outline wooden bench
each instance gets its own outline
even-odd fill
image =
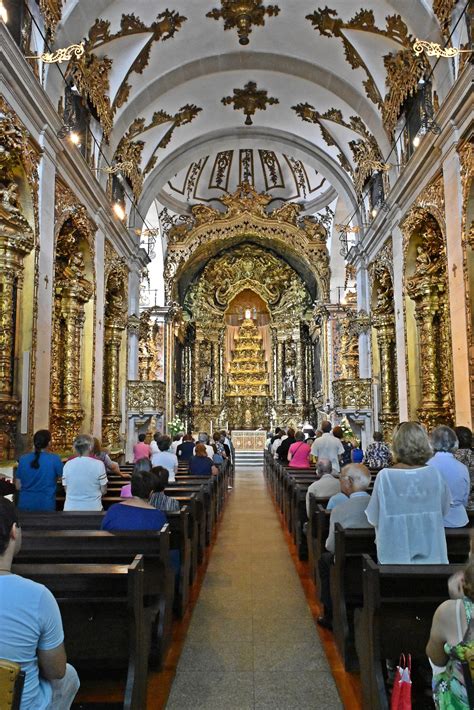
[[[312,578],[317,588],[320,589],[319,570],[318,564],[322,553],[325,551],[325,545],[329,530],[330,511],[326,510],[328,498],[320,498],[310,495],[310,516],[308,520],[307,532],[308,562]]]
[[[179,582],[176,591],[174,607],[177,614],[182,618],[188,605],[189,597],[192,534],[191,523],[188,507],[184,506],[176,513],[166,513],[170,532],[170,550],[179,550],[180,564]],[[37,512],[19,511],[19,520],[24,530],[54,530],[58,531],[65,530],[100,530],[103,518],[105,514],[103,511],[73,511]]]
[[[336,522],[335,531],[335,546],[334,563],[331,568],[330,581],[330,586],[333,609],[333,628],[335,641],[346,670],[350,672],[358,669],[359,664],[355,647],[354,632],[354,609],[362,606],[363,600],[362,569],[362,559],[364,554],[376,559],[375,532],[374,528],[356,529],[346,529]],[[466,528],[446,529],[446,537],[449,561],[453,564],[464,564],[469,555],[470,529]]]
[[[146,707],[148,663],[152,621],[144,600],[144,564],[142,556],[137,555],[129,565],[107,564],[37,564],[13,563],[12,572],[45,585],[55,596],[61,611],[68,659],[83,676],[89,669],[126,669],[125,693],[123,707],[127,710],[141,710]]]
[[[388,710],[390,704],[386,686],[386,659],[398,660],[401,653],[411,654],[414,665],[418,662],[427,663],[425,649],[429,636],[433,614],[438,605],[449,598],[447,582],[453,573],[464,567],[459,565],[378,565],[367,555],[362,556],[363,608],[357,609],[355,620],[355,640],[359,660],[363,699],[363,707],[373,710]],[[424,690],[424,686],[420,688],[416,674],[412,674],[413,708],[418,707],[416,695]]]
[[[138,553],[144,556],[144,592],[146,604],[154,619],[154,629],[152,637],[151,653],[153,662],[160,667],[170,643],[174,594],[174,575],[169,563],[170,536],[169,523],[158,532],[126,532],[112,533],[103,531],[66,530],[56,531],[43,531],[40,536],[36,530],[25,530],[22,536],[22,548],[16,559],[20,563],[34,563],[55,564],[60,562],[89,563],[105,563],[128,564]]]

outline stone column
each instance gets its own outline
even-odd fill
[[[406,421],[410,418],[409,409],[407,372],[405,330],[403,285],[404,281],[403,236],[399,226],[394,226],[392,230],[393,274],[393,289],[395,321],[395,330],[397,361],[396,366],[396,379],[398,390],[398,397],[399,417],[400,421]]]
[[[104,359],[103,402],[102,431],[102,442],[104,446],[115,448],[119,447],[121,443],[120,431],[121,415],[120,390],[120,351],[124,327],[111,322],[106,322],[104,344]]]
[[[447,273],[449,296],[449,312],[451,325],[452,359],[452,368],[454,384],[455,421],[457,425],[462,425],[472,428],[471,395],[469,377],[469,352],[467,302],[466,286],[463,269],[464,263],[462,231],[462,212],[463,208],[460,157],[454,145],[448,151],[443,163],[443,174],[445,202]]]
[[[128,344],[128,380],[139,380],[139,308],[140,286],[140,266],[133,259],[129,264],[129,278],[128,283],[129,313]]]

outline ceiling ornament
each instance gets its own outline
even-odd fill
[[[461,53],[472,53],[474,50],[454,47],[442,47],[439,43],[418,39],[416,39],[413,45],[413,51],[416,56],[420,56],[424,51],[428,57],[445,58],[449,58],[457,56]]]
[[[257,110],[266,110],[267,105],[274,105],[279,103],[278,99],[274,97],[268,97],[268,90],[261,89],[257,89],[257,84],[250,80],[243,89],[233,88],[233,96],[222,97],[221,101],[223,105],[234,104],[234,110],[242,110],[246,116],[245,125],[252,125],[252,117]]]
[[[361,195],[365,184],[374,172],[379,171],[386,172],[392,166],[383,162],[383,158],[375,138],[359,116],[350,116],[348,121],[344,120],[343,114],[339,109],[331,108],[321,114],[311,105],[306,102],[291,107],[302,120],[319,125],[323,138],[328,146],[335,146],[338,150],[338,159],[341,165],[351,177],[357,194]],[[352,152],[356,168],[353,168],[336,139],[323,121],[329,121],[337,124],[359,135],[361,137],[350,141],[349,146]]]
[[[39,6],[44,18],[45,25],[50,34],[53,39],[54,37],[57,26],[61,19],[62,15],[63,0],[39,0]]]
[[[414,92],[419,80],[430,67],[425,56],[414,57],[412,51],[413,39],[400,15],[391,15],[386,17],[386,26],[382,29],[375,24],[375,18],[372,10],[362,9],[350,21],[344,21],[337,16],[337,11],[327,7],[305,16],[322,36],[340,38],[343,44],[346,59],[353,69],[362,68],[368,77],[363,83],[367,96],[381,109],[385,129],[388,135],[392,135],[400,109],[405,99]],[[387,92],[383,98],[380,94],[369,68],[344,31],[355,30],[377,35],[393,41],[402,46],[398,52],[385,55],[383,59],[387,73],[386,82]]]
[[[109,172],[121,172],[130,180],[135,198],[139,199],[143,184],[144,177],[152,170],[156,163],[156,151],[169,143],[175,129],[192,121],[202,109],[192,104],[187,104],[179,109],[177,113],[173,115],[161,110],[155,112],[148,124],[144,118],[136,118],[118,144],[114,157],[114,165]],[[146,165],[141,169],[142,152],[145,145],[144,140],[136,140],[139,136],[143,136],[148,130],[169,122],[170,127],[155,147],[151,156]]]
[[[273,196],[259,193],[249,183],[242,183],[233,194],[223,196],[221,200],[227,209],[223,212],[203,204],[195,205],[191,208],[193,222],[171,227],[168,232],[168,247],[164,271],[166,300],[178,300],[178,287],[181,276],[191,268],[193,261],[208,260],[209,245],[224,250],[237,242],[255,235],[263,247],[282,249],[282,253],[291,253],[302,262],[318,283],[320,296],[329,299],[329,281],[330,277],[329,256],[326,244],[327,229],[315,216],[300,218],[301,206],[290,201],[270,212],[266,211]]]
[[[279,15],[280,9],[277,5],[270,5],[266,6],[262,4],[262,0],[221,0],[221,8],[212,10],[206,14],[206,17],[217,20],[224,19],[224,30],[237,29],[240,44],[245,45],[249,44],[249,35],[252,31],[252,25],[259,26],[265,26],[265,15],[270,17]]]
[[[48,64],[59,63],[71,60],[72,57],[79,58],[84,54],[84,43],[82,42],[79,44],[72,44],[67,47],[58,49],[53,52],[48,52],[40,54],[41,55],[26,56],[25,59],[33,59],[40,60],[44,63]]]
[[[433,0],[433,5],[432,3],[433,10],[438,20],[444,37],[449,38],[450,36],[450,29],[452,12],[458,0]]]
[[[174,11],[165,10],[157,16],[156,20],[148,26],[133,14],[122,14],[118,32],[110,32],[110,21],[98,18],[90,29],[85,44],[85,54],[78,59],[71,59],[66,75],[71,76],[80,92],[90,101],[96,110],[106,138],[112,130],[115,111],[127,101],[131,87],[128,80],[132,73],[141,74],[148,65],[152,43],[159,41],[164,41],[174,36],[187,18]],[[132,61],[114,99],[109,97],[110,83],[110,75],[113,68],[113,61],[104,54],[104,48],[115,40],[140,34],[149,35],[149,39]],[[101,57],[93,53],[100,49]]]

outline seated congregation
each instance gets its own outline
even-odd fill
[[[360,673],[362,708],[388,708],[396,669],[401,654],[412,657],[413,707],[474,708],[474,697],[469,658],[474,659],[473,581],[474,566],[470,560],[473,512],[474,474],[471,431],[465,427],[437,426],[429,433],[417,422],[403,422],[395,428],[391,447],[384,443],[380,433],[375,433],[373,442],[362,452],[357,442],[345,442],[341,428],[324,421],[320,431],[301,432],[279,429],[267,442],[264,473],[302,561],[306,561],[323,610],[317,621],[324,639],[333,638],[346,671]],[[294,450],[300,441],[305,442],[305,465],[294,465]]]
[[[11,706],[25,710],[63,710],[72,706],[82,680],[95,679],[94,668],[113,674],[123,691],[123,708],[146,708],[148,669],[161,669],[171,643],[174,624],[185,615],[199,566],[203,564],[232,482],[232,448],[226,432],[220,432],[210,445],[208,435],[200,432],[197,443],[190,434],[175,439],[156,432],[150,446],[142,433],[134,449],[134,464],[117,464],[94,438],[81,433],[73,442],[74,455],[64,461],[50,450],[51,434],[43,429],[34,435],[34,451],[19,458],[13,487],[3,487],[0,507],[0,673],[9,683]],[[194,459],[199,465],[191,468]]]

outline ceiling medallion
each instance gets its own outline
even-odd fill
[[[255,82],[250,81],[241,89],[234,88],[234,95],[221,98],[221,102],[225,105],[234,104],[234,110],[243,110],[246,116],[245,125],[252,125],[252,121],[251,116],[254,116],[256,110],[266,110],[267,105],[279,104],[279,100],[274,97],[268,97],[268,90],[258,89]]]
[[[240,44],[245,45],[249,44],[249,39],[248,35],[252,32],[252,25],[264,26],[265,22],[265,15],[272,16],[277,16],[281,9],[275,5],[270,5],[266,6],[262,5],[262,0],[221,0],[221,9],[214,9],[207,13],[206,17],[218,20],[222,18],[224,21],[224,30],[237,28]]]

